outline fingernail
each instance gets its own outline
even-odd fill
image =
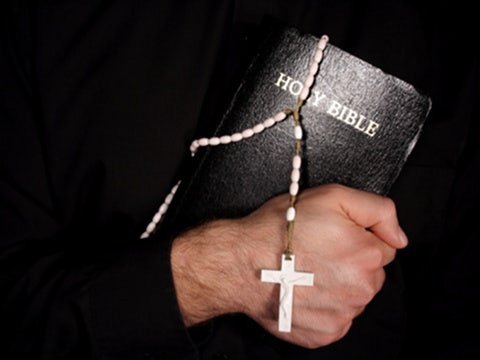
[[[407,246],[408,244],[408,239],[405,233],[401,227],[399,227],[399,238],[400,242],[403,246]]]

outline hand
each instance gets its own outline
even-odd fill
[[[303,191],[297,200],[297,214],[293,237],[293,250],[296,255],[296,270],[316,273],[314,287],[297,286],[294,290],[292,332],[286,333],[278,332],[278,285],[259,282],[261,269],[279,269],[281,254],[285,245],[286,231],[285,211],[288,205],[288,195],[279,196],[267,202],[257,210],[242,219],[214,221],[188,232],[175,240],[172,249],[172,268],[179,305],[187,327],[226,313],[245,313],[274,335],[284,340],[309,348],[324,346],[341,338],[348,332],[354,318],[360,314],[381,288],[385,279],[384,267],[394,259],[396,250],[406,246],[407,238],[398,224],[394,203],[388,198],[338,185],[325,185]]]

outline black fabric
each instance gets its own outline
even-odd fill
[[[118,359],[275,358],[280,348],[283,358],[311,358],[305,352],[254,330],[246,338],[234,337],[252,326],[249,319],[227,317],[195,332],[185,330],[176,303],[169,262],[170,239],[156,234],[148,242],[137,239],[171,187],[180,176],[190,140],[202,135],[210,135],[231,94],[254,47],[253,34],[264,15],[269,14],[314,35],[328,34],[333,44],[415,85],[432,96],[433,108],[421,138],[390,193],[397,204],[401,223],[410,239],[410,246],[399,253],[399,263],[405,276],[405,296],[389,299],[385,288],[375,300],[388,313],[393,305],[407,318],[405,337],[400,336],[403,328],[390,329],[380,319],[363,334],[351,333],[343,340],[323,350],[323,358],[410,358],[415,354],[434,359],[466,359],[478,357],[478,268],[479,235],[475,219],[479,199],[478,188],[478,62],[472,9],[438,1],[434,8],[408,1],[129,1],[17,1],[1,3],[0,65],[0,241],[1,359]],[[348,355],[350,340],[361,353]]]

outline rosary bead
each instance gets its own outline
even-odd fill
[[[157,212],[154,216],[152,220],[153,223],[158,224],[161,219],[162,215],[161,214]]]
[[[293,169],[291,175],[291,181],[294,182],[298,182],[300,178],[300,170],[298,169]]]
[[[289,189],[289,192],[291,196],[295,196],[297,195],[299,190],[299,186],[298,182],[292,182]]]
[[[207,146],[209,144],[209,140],[206,138],[202,138],[198,140],[198,144],[201,146]]]
[[[227,135],[223,135],[225,136],[220,137],[220,142],[223,144],[227,144],[231,142],[232,140],[231,136]]]
[[[328,41],[329,41],[329,37],[327,35],[323,35],[320,39],[319,43],[318,44],[318,48],[322,50],[324,50],[326,46]]]
[[[300,169],[301,167],[301,161],[302,163],[301,156],[299,155],[295,155],[293,158],[292,163],[293,169]]]
[[[319,64],[314,62],[315,63],[312,63],[309,69],[309,74],[313,76],[315,76],[318,71],[319,67]]]
[[[175,194],[181,182],[182,181],[178,181],[177,184],[176,183],[172,189],[171,188],[171,193]]]
[[[158,212],[160,215],[164,215],[167,211],[168,209],[168,205],[165,203],[163,203],[160,207]]]
[[[295,218],[296,212],[294,207],[289,207],[287,210],[286,214],[286,218],[289,222],[294,220]]]
[[[267,128],[268,128],[274,125],[276,121],[275,120],[274,118],[270,118],[266,119],[263,123],[263,125]]]
[[[254,135],[254,133],[253,129],[247,129],[242,132],[243,139],[244,138],[248,138]]]
[[[313,84],[314,80],[314,76],[312,74],[308,74],[305,81],[304,86],[305,87],[309,89],[310,89]]]
[[[274,119],[276,122],[280,122],[284,120],[286,117],[286,116],[285,112],[281,111],[283,112],[280,112],[276,114],[275,113]]]
[[[165,204],[170,205],[170,204],[173,199],[174,194],[170,193],[169,193],[165,199]]]
[[[152,222],[150,223],[149,223],[147,227],[146,232],[151,233],[153,232],[156,226],[157,225],[153,222]]]
[[[318,49],[315,54],[314,59],[314,61],[319,64],[322,59],[323,55],[323,51],[322,49]]]
[[[209,139],[209,145],[214,146],[219,145],[220,143],[220,139],[217,137],[213,137]]]
[[[231,141],[233,142],[237,142],[243,139],[243,137],[241,133],[235,133],[231,135]]]
[[[299,96],[300,99],[302,100],[306,100],[308,97],[310,93],[310,89],[308,87],[304,87],[301,92]]]
[[[264,127],[263,123],[262,123],[255,125],[253,128],[254,133],[256,133],[256,134],[261,132],[265,129],[265,125]]]
[[[294,129],[294,133],[296,141],[297,140],[301,140],[303,136],[303,131],[301,126],[300,125],[296,125]]]

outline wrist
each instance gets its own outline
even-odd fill
[[[172,271],[178,304],[186,326],[190,326],[201,323],[218,316],[230,313],[244,312],[245,308],[244,293],[255,276],[255,272],[249,264],[249,260],[242,243],[241,227],[236,220],[218,220],[203,225],[187,232],[176,238],[172,246],[171,259]]]

